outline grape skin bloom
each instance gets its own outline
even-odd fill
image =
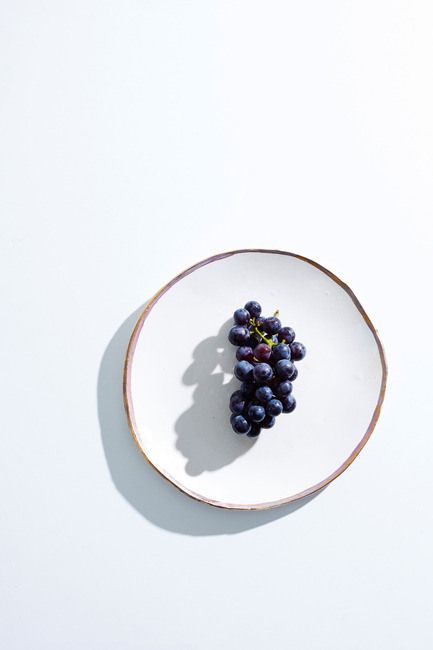
[[[290,327],[281,325],[278,310],[273,316],[263,317],[261,305],[252,299],[242,308],[236,309],[233,314],[234,324],[229,331],[228,338],[231,343],[236,346],[236,363],[234,367],[234,374],[241,382],[240,387],[231,394],[229,406],[231,412],[230,423],[235,433],[253,438],[258,437],[262,429],[270,429],[275,425],[276,419],[281,413],[291,413],[296,407],[296,400],[292,394],[293,388],[292,382],[298,377],[298,370],[293,362],[302,360],[306,354],[306,347],[295,339],[295,331]]]
[[[281,328],[281,322],[277,317],[273,316],[265,319],[263,326],[266,332],[267,332],[272,335],[277,334]]]
[[[247,419],[241,415],[232,415],[230,420],[232,425],[233,430],[238,434],[248,434],[251,428],[251,426]]]
[[[266,363],[259,363],[254,367],[253,372],[254,379],[258,382],[264,382],[268,381],[272,379],[273,373],[272,369],[270,365]]]
[[[284,342],[287,344],[291,344],[295,339],[295,331],[290,327],[282,327],[278,333],[278,337],[279,341]]]
[[[246,360],[248,361],[252,361],[253,359],[253,349],[249,346],[242,346],[237,349],[236,353],[236,357],[238,361]]]
[[[302,360],[305,357],[306,353],[306,349],[305,347],[302,343],[295,341],[290,345],[292,359],[296,361]]]
[[[277,361],[275,367],[275,371],[278,377],[279,377],[283,380],[290,380],[294,373],[294,366],[292,362],[285,359]]]
[[[274,416],[275,417],[281,414],[283,410],[283,405],[281,401],[277,399],[271,399],[266,405],[266,414],[270,416]]]
[[[248,324],[250,320],[250,314],[246,309],[242,308],[238,309],[234,312],[234,319],[235,323],[239,325],[244,326]]]
[[[250,301],[246,303],[245,308],[249,313],[250,313],[251,317],[259,317],[261,313],[262,309],[260,304],[258,302],[254,301]]]
[[[230,409],[233,414],[242,414],[245,406],[245,397],[240,390],[236,390],[232,395],[230,399]]]
[[[244,381],[253,374],[253,372],[255,369],[253,365],[247,361],[243,360],[235,364],[234,371],[235,376],[241,381]]]
[[[261,386],[256,390],[255,395],[256,399],[260,402],[266,403],[267,402],[273,398],[273,393],[270,387],[268,386]]]
[[[291,356],[291,351],[290,346],[282,343],[278,343],[280,344],[275,345],[272,350],[272,355],[273,359],[277,360],[286,359],[290,360]]]
[[[236,325],[230,329],[229,336],[229,340],[232,344],[237,346],[246,345],[250,337],[249,331],[246,327]]]
[[[255,358],[256,359],[261,362],[267,362],[271,355],[271,347],[265,343],[259,343],[254,349],[253,354]]]

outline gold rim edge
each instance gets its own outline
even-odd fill
[[[129,430],[140,452],[151,467],[163,478],[181,492],[197,501],[219,508],[243,511],[249,511],[268,510],[289,504],[313,494],[327,486],[345,471],[359,454],[371,436],[379,418],[386,390],[388,371],[384,348],[378,333],[371,320],[351,288],[335,274],[310,258],[298,254],[276,249],[240,249],[214,255],[203,260],[189,267],[177,275],[167,283],[149,300],[135,325],[130,338],[126,352],[123,375],[123,398]],[[188,489],[168,474],[158,468],[149,458],[140,443],[136,432],[130,388],[130,373],[133,356],[138,338],[144,323],[150,312],[159,299],[175,284],[191,273],[206,265],[234,255],[245,253],[255,253],[278,254],[297,258],[313,266],[326,274],[345,290],[357,308],[373,335],[379,351],[382,369],[382,379],[378,399],[369,425],[364,435],[358,444],[343,464],[329,476],[318,483],[295,495],[275,501],[256,504],[232,504],[209,499]]]

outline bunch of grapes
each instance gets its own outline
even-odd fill
[[[230,421],[233,429],[237,434],[245,434],[250,437],[257,437],[262,429],[268,429],[274,426],[277,416],[283,413],[290,413],[296,408],[296,401],[292,393],[292,383],[299,374],[294,362],[305,358],[306,349],[303,344],[295,340],[295,331],[290,327],[283,327],[276,311],[273,316],[265,318],[261,316],[261,305],[255,301],[248,301],[244,308],[237,309],[234,313],[235,324],[230,330],[228,340],[237,347],[234,374],[242,383],[239,389],[232,394],[230,400],[230,409],[232,413]]]

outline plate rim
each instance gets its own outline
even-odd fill
[[[141,453],[152,468],[162,477],[181,492],[197,501],[219,508],[242,511],[251,511],[268,510],[292,503],[315,493],[327,486],[345,471],[359,454],[371,436],[379,418],[386,391],[388,369],[383,344],[374,325],[352,289],[336,275],[324,266],[309,258],[299,254],[277,249],[251,248],[253,249],[237,249],[210,256],[194,264],[181,272],[160,288],[146,304],[134,327],[126,350],[123,374],[123,400],[129,429],[133,439]],[[345,461],[333,472],[327,477],[321,481],[300,492],[285,498],[269,502],[248,504],[238,504],[211,499],[189,489],[168,473],[159,468],[151,461],[141,443],[137,434],[132,401],[131,386],[131,371],[134,352],[143,326],[153,307],[166,292],[181,280],[193,272],[208,264],[236,255],[246,253],[259,253],[283,255],[299,259],[313,266],[330,277],[334,281],[347,293],[358,310],[372,333],[378,348],[382,370],[381,384],[377,401],[368,427],[360,441]]]

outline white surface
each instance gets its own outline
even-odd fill
[[[130,363],[128,401],[138,443],[154,466],[178,486],[207,500],[235,507],[260,506],[286,500],[322,484],[343,466],[365,436],[379,401],[383,374],[379,348],[372,332],[353,300],[343,287],[323,271],[301,259],[281,254],[244,252],[205,264],[175,283],[154,304],[138,333]],[[280,417],[272,431],[263,430],[258,439],[234,435],[230,426],[228,405],[231,393],[241,385],[233,375],[236,348],[227,341],[227,334],[233,323],[232,313],[252,298],[260,300],[264,317],[279,309],[282,322],[295,328],[297,339],[305,343],[308,351],[305,359],[298,363],[299,375],[293,385],[298,408],[289,416]],[[177,343],[166,345],[173,335],[174,317]]]
[[[2,317],[1,325],[1,606],[0,645],[8,650],[188,650],[205,649],[390,650],[431,648],[432,526],[431,294],[433,138],[432,120],[433,10],[430,2],[185,2],[28,2],[4,0],[1,5],[1,254]],[[351,469],[301,509],[253,514],[214,510],[185,498],[148,469],[129,438],[120,400],[121,362],[133,320],[124,321],[163,283],[191,263],[220,250],[248,246],[279,247],[309,255],[336,271],[357,293],[384,339],[390,370],[389,390],[377,429]]]

